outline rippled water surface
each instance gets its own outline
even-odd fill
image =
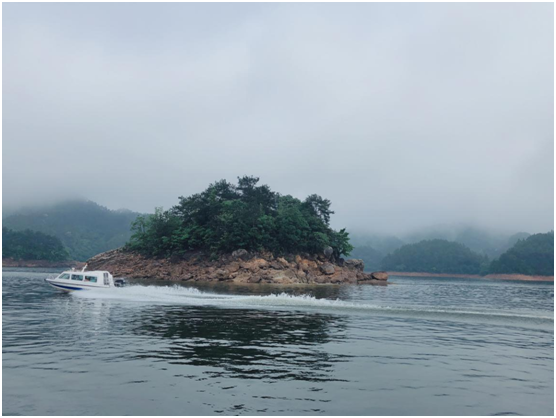
[[[3,414],[31,415],[209,415],[213,414],[302,415],[491,415],[495,414],[554,415],[554,327],[553,318],[554,288],[552,283],[392,277],[390,286],[322,286],[318,287],[226,286],[168,286],[138,281],[128,288],[63,294],[42,282],[52,271],[14,269],[3,271],[2,291],[3,309]]]

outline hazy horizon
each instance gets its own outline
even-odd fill
[[[545,232],[554,228],[554,194],[553,3],[387,4],[115,4],[26,4],[6,3],[3,9],[3,210],[73,198],[85,198],[112,209],[124,208],[148,214],[158,205],[169,209],[179,198],[204,190],[209,183],[222,179],[235,183],[237,176],[254,175],[277,192],[303,198],[314,192],[332,201],[332,226],[395,235],[440,224],[465,224],[505,231]]]

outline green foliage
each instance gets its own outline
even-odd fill
[[[352,248],[349,242],[348,234],[345,230],[335,231],[330,228],[329,223],[331,214],[330,201],[317,195],[311,195],[303,201],[288,195],[284,196],[272,191],[267,185],[257,186],[259,178],[246,176],[238,179],[238,184],[234,185],[224,180],[213,183],[203,192],[187,197],[180,197],[177,205],[167,211],[158,208],[154,215],[138,217],[132,226],[133,235],[127,245],[128,249],[140,252],[151,257],[166,257],[192,250],[204,250],[213,255],[233,251],[241,248],[251,251],[267,250],[277,254],[290,253],[321,253],[325,247],[332,246],[335,256],[348,255]]]
[[[36,260],[59,261],[63,261],[68,259],[68,254],[66,250],[59,239],[53,236],[36,231],[32,231],[28,229],[23,231],[14,231],[4,227],[2,229],[2,258],[12,258],[16,260]]]
[[[490,273],[509,273],[531,275],[546,275],[550,276],[554,275],[554,231],[532,235],[524,239],[519,239],[513,247],[500,256],[499,260],[494,260],[490,266]]]
[[[99,253],[123,246],[129,239],[131,235],[130,226],[139,214],[124,210],[112,211],[93,202],[76,200],[63,202],[47,207],[25,209],[10,215],[3,219],[3,225],[17,231],[29,229],[58,237],[68,250],[71,259],[83,261]]]
[[[472,251],[469,248],[462,244],[439,239],[432,240],[426,240],[413,244],[405,245],[385,257],[382,262],[382,266],[383,270],[396,271],[441,273],[462,274],[480,274],[485,271],[489,259]]]

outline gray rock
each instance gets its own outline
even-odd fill
[[[328,246],[324,248],[324,251],[323,251],[326,258],[329,259],[332,257],[333,253],[333,248],[329,246]]]
[[[386,281],[388,279],[388,275],[386,272],[382,271],[380,272],[373,272],[371,276],[372,276],[373,279],[378,280],[382,280]]]
[[[243,249],[239,249],[232,252],[232,257],[236,260],[240,259],[245,260],[249,259],[249,253],[247,250]]]
[[[320,268],[322,272],[328,275],[331,275],[335,273],[335,270],[334,266],[330,263],[325,263],[321,265]]]
[[[283,266],[280,262],[276,261],[271,261],[270,264],[271,269],[280,270],[284,267]]]
[[[226,269],[219,269],[214,272],[214,276],[215,276],[220,279],[223,278],[227,278],[229,275],[229,271]]]
[[[359,259],[349,259],[344,261],[344,265],[349,268],[352,269],[364,271],[364,264],[363,260]]]

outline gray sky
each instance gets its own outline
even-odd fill
[[[41,4],[3,4],[3,200],[4,208],[73,196],[86,197],[108,207],[151,212],[155,206],[171,207],[179,196],[199,192],[214,180],[252,174],[279,192],[302,198],[314,192],[333,200],[333,226],[394,233],[437,223],[468,222],[504,229],[538,232],[554,228],[554,191],[553,4],[545,4]]]

